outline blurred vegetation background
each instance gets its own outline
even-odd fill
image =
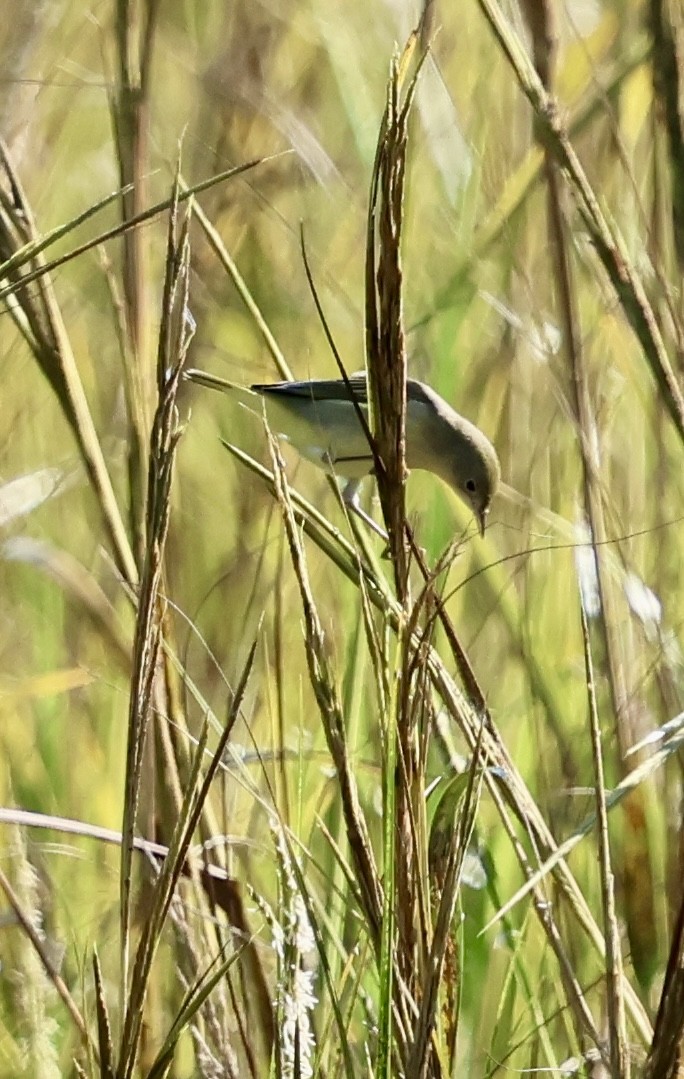
[[[423,32],[430,45],[411,114],[403,232],[404,312],[410,376],[426,380],[496,443],[505,482],[481,541],[461,504],[432,476],[413,474],[407,485],[408,517],[430,566],[455,536],[463,539],[443,584],[447,610],[484,692],[493,723],[557,843],[572,837],[596,807],[579,590],[589,622],[607,787],[612,789],[642,765],[635,792],[610,811],[619,946],[641,1024],[627,1011],[628,1057],[642,1068],[681,898],[681,763],[674,730],[631,757],[625,752],[682,712],[682,440],[581,212],[566,205],[572,297],[592,425],[578,423],[561,289],[549,226],[548,172],[531,107],[480,3],[435,3]],[[391,57],[425,13],[409,2],[221,2],[40,0],[19,7],[0,29],[0,133],[40,235],[74,221],[42,254],[51,261],[169,196],[178,158],[188,186],[257,158],[267,161],[196,196],[296,378],[338,376],[303,270],[299,225],[329,327],[348,372],[364,365],[364,267],[369,189]],[[150,979],[141,1046],[129,1074],[150,1075],[187,986],[233,948],[240,958],[216,988],[214,1011],[187,1023],[169,1066],[171,1075],[269,1074],[269,1001],[284,1032],[288,1002],[297,1002],[296,1038],[312,1023],[290,1064],[282,1039],[275,1075],[377,1075],[378,970],[347,872],[342,802],[307,669],[300,594],[278,505],[265,485],[224,449],[222,437],[271,467],[262,425],[238,403],[184,384],[177,401],[184,428],[177,451],[163,579],[168,636],[179,664],[157,694],[143,775],[137,833],[168,844],[185,780],[171,782],[167,755],[186,762],[208,710],[220,728],[254,640],[257,649],[231,746],[210,794],[215,856],[236,883],[241,918],[179,884],[184,910],[164,929]],[[23,310],[47,288],[45,275],[16,291],[17,270],[5,270],[0,343],[4,373],[0,422],[0,728],[3,873],[93,1033],[97,994],[90,960],[96,945],[116,1044],[126,998],[120,955],[119,852],[87,828],[122,828],[136,580],[127,577],[64,402],[69,395],[39,359]],[[650,0],[549,0],[558,115],[658,325],[677,380],[682,376],[681,252],[677,245],[682,153],[666,95],[677,75],[664,65],[659,26],[681,43],[682,11]],[[513,1068],[597,1076],[589,1045],[528,894],[497,926],[481,932],[524,879],[493,800],[483,793],[457,912],[457,1039],[449,1067],[436,1049],[429,1074],[488,1076]],[[144,502],[167,247],[168,214],[159,215],[54,267],[49,278],[52,299],[92,416],[93,428],[138,573],[145,553]],[[360,800],[379,864],[384,850],[382,726],[358,587],[313,543],[306,543],[308,573],[342,707]],[[74,1056],[90,1075],[101,1074],[8,899],[0,939],[0,1077],[72,1074]],[[190,223],[189,308],[196,327],[188,362],[244,384],[281,378],[258,325],[196,216]],[[570,966],[602,1037],[610,1020],[604,966],[549,876],[544,882]],[[284,986],[277,935],[317,913],[321,937],[299,966],[310,975],[311,1000]],[[324,476],[285,450],[291,483],[347,536],[350,530]],[[604,926],[595,828],[571,852],[569,867],[596,920]],[[588,523],[580,444],[591,436],[593,491],[602,513],[600,597]],[[502,3],[508,26],[540,68],[534,4]],[[463,767],[471,752],[435,702],[434,717]],[[424,787],[450,771],[438,739],[425,757]],[[146,862],[136,864],[134,925],[146,916]],[[179,960],[183,917],[205,946]],[[25,827],[16,809],[52,815],[52,829]],[[75,218],[129,183],[132,187],[80,225]],[[64,834],[60,819],[82,822],[85,835]],[[18,201],[6,182],[6,214]]]

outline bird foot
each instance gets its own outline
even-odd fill
[[[389,547],[389,539],[386,532],[372,519],[360,505],[359,496],[359,481],[353,480],[348,483],[344,488],[342,492],[342,497],[345,504],[358,517],[377,535],[384,540],[386,546],[382,556],[384,558],[388,557]]]

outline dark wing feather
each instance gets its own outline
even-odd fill
[[[271,384],[255,384],[250,387],[255,392],[266,395],[307,398],[313,401],[351,400],[349,390],[343,379],[337,380],[321,380],[286,382]],[[365,376],[351,376],[349,382],[353,397],[360,403],[367,403],[367,382]],[[428,404],[433,403],[420,382],[408,380],[409,398]]]
[[[263,395],[286,398],[307,398],[313,401],[338,400],[350,400],[350,394],[343,380],[313,380],[305,381],[282,382],[273,384],[255,384],[251,386],[252,390]],[[354,377],[349,380],[353,396],[360,402],[366,402],[367,398],[366,385],[366,379],[362,377]]]

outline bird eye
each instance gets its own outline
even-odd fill
[[[472,479],[468,479],[465,483],[465,489],[470,493],[475,493],[476,489],[476,482]]]

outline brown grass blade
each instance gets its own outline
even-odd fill
[[[684,394],[671,364],[657,320],[640,279],[631,261],[622,237],[603,211],[564,127],[554,98],[548,94],[527,56],[524,48],[506,20],[496,0],[477,0],[481,9],[534,111],[539,137],[554,160],[566,175],[579,213],[590,235],[599,259],[611,282],[626,318],[639,341],[680,439],[684,442]]]
[[[144,749],[162,636],[163,611],[160,601],[164,546],[168,530],[170,489],[176,449],[181,433],[176,407],[176,397],[192,332],[187,309],[189,258],[187,223],[177,239],[176,204],[170,219],[165,287],[158,356],[157,377],[159,401],[152,428],[150,455],[150,474],[146,515],[146,550],[138,603],[133,655],[133,671],[130,696],[121,869],[121,922],[123,986],[128,985],[128,954],[130,933],[131,861]]]
[[[33,351],[36,361],[55,393],[68,425],[73,433],[93,489],[97,497],[105,528],[111,543],[118,568],[127,584],[134,585],[138,580],[138,573],[101,447],[63,320],[46,267],[40,255],[32,254],[31,261],[35,268],[37,284],[35,290],[28,290],[13,272],[9,274],[13,299],[9,309]],[[0,259],[7,263],[22,246],[36,242],[37,234],[31,210],[4,144],[0,140],[0,161],[5,177],[11,188],[11,198],[0,185]]]

